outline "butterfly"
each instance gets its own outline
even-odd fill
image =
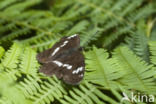
[[[75,34],[74,35],[66,37],[61,38],[60,41],[54,44],[53,47],[42,52],[37,54],[37,59],[42,65],[39,71],[43,73],[48,76],[56,75],[57,78],[62,79],[65,83],[73,85],[75,85],[79,84],[82,79],[83,79],[85,70],[85,66],[84,57],[82,53],[82,47],[80,47],[80,39],[79,35]]]

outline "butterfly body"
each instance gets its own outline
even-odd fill
[[[64,37],[51,48],[42,52],[37,55],[37,60],[42,64],[43,64],[40,69],[40,73],[41,72],[49,76],[56,75],[57,78],[61,79],[68,84],[70,84],[74,85],[79,84],[79,82],[83,79],[84,73],[85,68],[84,57],[81,51],[82,51],[81,47],[80,46],[80,40],[79,36],[75,34],[75,35],[70,36],[68,37]]]

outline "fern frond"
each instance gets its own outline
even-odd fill
[[[16,104],[32,104],[29,100],[25,99],[24,95],[23,97],[23,92],[17,88],[17,85],[15,84],[13,79],[6,73],[1,73],[0,76],[0,82],[1,82],[0,86],[0,90],[1,98],[2,98],[0,102],[4,100],[5,98],[6,102],[12,103],[11,104],[15,103]],[[14,93],[11,92],[16,92]]]
[[[81,5],[81,3],[76,1],[70,3],[73,3],[72,7],[70,4],[66,7],[69,7],[71,9],[67,9],[69,10],[64,13],[62,18],[66,19],[67,20],[73,20],[77,19],[75,20],[86,17],[85,15],[89,12],[87,11],[90,11],[90,7],[85,5]],[[78,8],[80,9],[77,9]],[[77,18],[78,17],[80,18]]]
[[[111,88],[116,88],[116,85],[114,81],[120,78],[121,78],[122,74],[118,72],[120,71],[120,69],[119,65],[118,65],[116,60],[114,59],[107,59],[109,58],[109,54],[104,50],[102,49],[98,49],[95,47],[92,48],[94,49],[90,51],[86,53],[85,52],[86,62],[87,65],[86,66],[88,72],[85,74],[86,78],[85,76],[86,81],[87,79],[93,83],[101,85],[106,88],[110,89]]]
[[[129,0],[128,1],[122,0],[110,1],[104,2],[101,0],[97,1],[87,0],[81,0],[77,1],[75,0],[71,0],[67,2],[62,1],[60,2],[55,2],[53,5],[52,12],[32,9],[26,9],[37,4],[43,2],[40,0],[36,0],[38,1],[26,1],[18,2],[14,4],[10,5],[2,11],[0,13],[1,14],[0,18],[8,23],[4,24],[1,25],[8,25],[14,23],[15,23],[15,26],[10,27],[13,28],[15,27],[18,32],[22,28],[20,27],[29,29],[29,31],[35,31],[35,32],[34,36],[30,37],[31,38],[36,37],[41,34],[49,35],[53,35],[53,36],[57,33],[61,34],[65,34],[69,35],[70,34],[76,33],[85,34],[81,36],[82,38],[82,46],[87,45],[91,42],[97,40],[100,36],[105,35],[102,40],[104,40],[101,45],[101,43],[100,42],[101,47],[104,46],[108,46],[113,42],[117,40],[120,36],[125,35],[127,35],[126,36],[130,34],[129,32],[133,32],[136,27],[135,25],[138,20],[138,18],[145,18],[149,15],[153,14],[154,13],[154,9],[152,3],[149,3],[144,6],[144,1],[142,0],[133,1]],[[46,49],[51,41],[48,42],[43,40],[41,44],[39,40],[38,44],[28,44],[30,45],[34,45],[38,50],[40,45],[41,47],[40,51],[41,49]],[[9,40],[9,37],[12,37],[11,40],[16,38],[17,39],[21,37],[19,36],[26,35],[28,36],[31,34],[28,32],[25,34],[24,33],[13,35],[15,34],[6,34],[6,36],[10,35],[8,38],[3,37],[5,40]],[[2,32],[3,33],[4,33],[8,30],[6,26],[6,31],[4,28]],[[91,35],[97,31],[101,31],[95,35]],[[18,8],[21,8],[17,10],[19,11],[13,11]],[[8,15],[8,11],[12,13]],[[111,29],[116,30],[114,31],[110,31]],[[87,19],[87,22],[80,22],[82,21],[86,21]],[[139,14],[137,16],[133,16],[137,14]],[[111,34],[108,37],[107,34]],[[40,40],[42,40],[42,36]],[[139,10],[137,9],[140,8]],[[10,11],[12,10],[13,12]],[[67,30],[72,30],[70,31]]]
[[[18,88],[22,90],[22,91],[26,97],[26,98],[30,98],[30,96],[32,96],[39,91],[37,90],[40,89],[40,85],[41,81],[37,76],[37,79],[35,75],[35,77],[28,75],[24,78],[24,80],[19,82]]]
[[[110,45],[111,43],[117,39],[118,39],[119,36],[129,33],[130,33],[134,32],[131,30],[131,27],[119,27],[121,28],[117,28],[114,32],[115,33],[111,33],[110,35],[104,37],[102,42],[104,47],[106,47]]]
[[[120,47],[115,50],[114,57],[117,58],[118,62],[123,69],[123,71],[121,72],[125,73],[125,74],[121,80],[122,83],[128,86],[127,87],[127,88],[134,89],[141,91],[147,92],[152,94],[155,89],[155,85],[153,76],[156,74],[152,67],[152,65],[149,65],[145,62],[135,55],[126,47]]]
[[[96,40],[101,34],[99,34],[103,31],[99,31],[100,29],[95,27],[95,28],[92,29],[87,32],[82,33],[85,35],[81,35],[81,41],[80,45],[82,46],[86,46],[92,41]]]
[[[0,103],[3,104],[12,104],[12,102],[5,97],[3,97],[0,99]]]
[[[22,53],[22,50],[20,46],[18,44],[14,43],[10,49],[6,52],[1,62],[3,62],[1,64],[5,67],[11,70],[15,69],[16,67],[17,69],[17,63],[19,63],[19,59],[18,61],[21,51]]]
[[[146,25],[144,20],[140,20],[139,22],[138,20],[137,28],[136,32],[131,34],[131,36],[125,39],[126,43],[126,45],[128,45],[130,49],[134,51],[134,53],[140,57],[147,62],[149,62],[149,56],[148,43],[147,45],[148,41],[148,37],[146,35],[146,30],[145,32],[146,28]]]
[[[37,36],[38,37],[34,37],[33,38],[29,40],[25,40],[28,41],[28,44],[31,44],[32,41],[32,48],[39,49],[37,50],[42,51],[46,49],[51,47],[52,45],[58,41],[59,38],[60,40],[60,35],[56,36],[51,35],[45,36],[45,34],[42,34],[38,36],[40,37],[41,36],[41,38],[37,38],[39,37]],[[34,38],[35,38],[37,39],[35,40]]]
[[[77,33],[80,33],[85,30],[86,30],[86,29],[89,24],[89,22],[85,20],[83,21],[78,22],[74,27],[73,26],[71,30],[69,30],[67,34],[71,34],[70,35]]]
[[[147,62],[149,62],[149,53],[147,43],[147,37],[143,34],[137,34],[133,37],[135,38],[134,43],[135,41],[136,45],[134,49],[134,52],[144,60]]]
[[[15,4],[5,9],[4,12],[7,12],[8,14],[8,12],[14,15],[17,14],[18,14],[24,10],[34,5],[34,4],[38,4],[37,3],[41,2],[41,0],[37,0],[33,1],[29,0],[28,1],[18,2]],[[13,11],[15,12],[12,12]],[[9,15],[10,15],[10,14],[9,13]]]
[[[143,0],[131,1],[129,0],[129,3],[125,5],[126,7],[123,11],[122,13],[121,11],[121,16],[127,16],[129,13],[130,12],[134,10],[139,6],[142,4]]]
[[[111,104],[116,104],[120,103],[116,101],[103,93],[93,85],[88,83],[89,82],[85,82],[85,84],[83,85],[79,85],[79,87],[78,88],[74,87],[69,91],[70,96],[65,95],[64,98],[65,99],[63,99],[58,100],[63,104],[107,104],[109,102]]]
[[[17,2],[17,0],[10,0],[10,2],[3,0],[0,2],[0,9],[3,9],[9,5],[10,5]]]
[[[133,51],[135,50],[133,50],[135,46],[134,41],[135,34],[133,33],[131,33],[130,36],[128,36],[124,39],[125,43],[121,43],[122,46],[125,45],[130,49]]]
[[[133,29],[136,28],[135,24],[136,20],[135,20],[132,22],[128,19],[130,14],[131,14],[130,12],[134,11],[132,12],[138,11],[140,13],[137,9],[137,7],[141,5],[143,2],[143,0],[135,1],[130,1],[130,0],[126,2],[122,1],[122,2],[119,0],[114,3],[112,1],[106,2],[102,2],[101,0],[101,5],[97,4],[95,3],[97,2],[90,2],[86,0],[82,1],[79,1],[83,4],[85,4],[93,8],[94,9],[93,11],[95,12],[92,12],[97,14],[91,14],[95,16],[96,21],[96,22],[99,21],[101,25],[101,23],[103,23],[102,26],[104,32],[110,31],[108,30],[114,28],[116,29],[113,29],[117,31],[112,31],[109,36],[104,36],[105,40],[103,43],[106,47],[107,46],[113,42],[113,41],[117,40],[119,36],[124,35],[126,35],[123,33],[130,33],[134,31]],[[154,11],[155,11],[152,4],[149,4],[146,8],[146,6],[139,10],[142,10],[142,13],[139,15],[141,15],[148,12],[146,11],[152,11],[148,13],[154,13]],[[111,5],[110,8],[109,7],[108,9],[106,5],[108,2],[108,7]],[[130,8],[134,8],[132,9],[130,11]],[[137,17],[141,17],[139,19],[143,17],[139,16]],[[133,16],[131,17],[135,17],[137,16]],[[98,18],[96,18],[97,15]],[[118,8],[120,9],[115,9]],[[130,13],[125,13],[128,12]],[[104,14],[105,12],[105,16]],[[145,14],[144,16],[146,16]],[[106,40],[106,44],[105,42]],[[128,5],[125,5],[126,4]],[[129,5],[130,4],[132,5]],[[147,10],[148,9],[150,10]],[[120,11],[121,10],[123,11]],[[102,18],[99,18],[100,17]],[[119,30],[120,29],[122,30]],[[121,32],[118,32],[119,31]]]
[[[25,48],[24,52],[21,58],[21,62],[20,67],[21,72],[27,75],[29,75],[36,76],[37,74],[38,66],[39,66],[36,59],[36,52],[33,50],[27,47],[28,48]]]
[[[56,33],[56,34],[60,33],[61,34],[61,33],[72,26],[73,23],[71,21],[59,21],[59,22],[57,22],[56,24],[51,25],[51,27],[48,30],[49,32]],[[84,27],[82,26],[82,27]],[[63,35],[65,35],[63,34]],[[52,27],[52,28],[51,27]]]
[[[33,102],[33,104],[49,104],[55,100],[53,99],[59,99],[63,97],[63,95],[66,95],[67,93],[63,87],[63,85],[62,87],[60,81],[57,80],[56,77],[53,77],[53,79],[51,78],[47,78],[48,81],[44,81],[41,85],[40,84],[41,88],[37,90],[40,91],[36,93],[32,96],[30,96],[30,100],[31,98]]]
[[[30,45],[34,48],[36,48],[40,50],[41,51],[42,51],[48,48],[53,44],[59,39],[60,39],[62,34],[60,35],[59,36],[59,31],[61,34],[61,31],[65,30],[67,28],[71,25],[71,22],[59,22],[57,23],[52,25],[53,28],[50,27],[48,28],[47,29],[48,32],[44,31],[39,32],[34,36],[24,40],[20,41],[22,43],[28,45]],[[43,20],[44,22],[44,19]]]
[[[154,5],[151,3],[147,5],[146,5],[135,12],[134,12],[131,14],[130,15],[128,18],[128,20],[132,22],[136,22],[138,20],[145,18],[152,13],[155,13],[156,12],[155,9]]]
[[[149,46],[151,54],[150,58],[152,63],[156,65],[156,41],[150,41],[149,44],[150,48]]]
[[[37,33],[39,34],[35,36],[21,41],[21,43],[25,44],[26,45],[38,45],[44,43],[46,40],[46,42],[54,40],[55,41],[57,40],[55,39],[56,35],[55,37],[50,35],[46,35],[43,33]]]
[[[0,39],[0,43],[5,42],[3,41],[7,41],[17,38],[15,37],[19,37],[21,35],[25,35],[31,32],[31,30],[27,28],[22,28],[24,29],[20,29],[16,30],[16,29],[12,31],[13,32],[5,36]]]
[[[14,23],[6,24],[4,25],[3,23],[1,27],[0,25],[0,32],[1,34],[5,32],[13,30],[17,28],[16,24],[13,22]]]
[[[5,52],[4,48],[0,46],[0,60],[1,58],[4,54]]]

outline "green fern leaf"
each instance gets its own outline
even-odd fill
[[[148,44],[148,39],[146,35],[146,30],[145,32],[146,28],[146,25],[144,20],[139,20],[141,21],[138,21],[136,33],[134,33],[130,36],[133,36],[130,38],[132,38],[130,42],[129,43],[129,44],[133,44],[134,45],[133,48],[131,48],[134,52],[135,54],[136,52],[136,56],[137,55],[147,62],[149,62],[149,53],[148,46],[147,42]]]
[[[17,63],[19,63],[19,59],[18,61],[20,55],[22,51],[21,47],[17,44],[15,42],[12,47],[11,46],[10,50],[7,51],[3,59],[2,60],[2,65],[7,68],[11,70],[15,69],[16,67],[17,69]]]
[[[27,75],[29,75],[36,76],[37,74],[38,66],[39,66],[36,59],[36,52],[30,48],[26,47],[28,48],[25,48],[24,52],[21,58],[21,61],[20,68],[22,72],[23,73]]]
[[[27,34],[31,32],[31,30],[27,28],[23,28],[25,29],[20,29],[16,30],[16,29],[12,31],[13,32],[9,34],[0,39],[0,43],[3,43],[5,41],[11,40],[15,38],[20,36],[21,35]]]
[[[19,82],[18,88],[21,89],[24,94],[26,98],[30,98],[32,96],[39,91],[37,90],[40,89],[40,83],[42,83],[42,82],[39,78],[38,76],[33,77],[29,75],[27,75],[24,79],[24,80]]]
[[[12,5],[11,4],[16,2],[18,0],[10,0],[10,2],[4,0],[2,1],[1,1],[0,5],[0,9],[2,9],[8,6],[8,5]]]
[[[17,29],[17,27],[15,23],[14,22],[4,25],[2,25],[0,28],[0,33],[3,34],[5,32],[9,32],[7,31],[11,30],[9,31]],[[2,24],[4,24],[3,22],[2,20]],[[5,37],[7,37],[6,35]],[[4,40],[4,39],[3,38],[3,40]]]
[[[150,41],[149,44],[150,48],[149,46],[151,54],[150,58],[152,63],[156,65],[156,41]]]
[[[4,54],[5,52],[4,48],[0,46],[0,60],[1,58]]]
[[[32,104],[32,102],[24,97],[23,94],[23,92],[17,88],[17,84],[15,84],[14,80],[6,73],[1,73],[0,76],[0,83],[1,81],[0,87],[0,91],[1,97],[0,102],[3,102],[4,99],[7,103],[8,101],[8,104],[29,104],[27,103]],[[5,104],[4,102],[3,104]],[[11,85],[13,86],[10,86]]]
[[[29,7],[33,6],[33,5],[38,3],[42,1],[40,0],[37,0],[33,1],[29,1],[19,2],[5,9],[4,12],[8,12],[7,13],[11,11],[15,11],[11,13],[11,14],[15,15],[13,14],[17,14]]]
[[[112,104],[118,104],[118,102],[108,96],[104,94],[98,89],[93,85],[86,82],[85,81],[84,85],[79,85],[79,87],[78,88],[74,87],[73,86],[72,90],[69,91],[70,96],[65,95],[64,98],[65,99],[60,99],[59,101],[63,104],[107,104],[108,102]],[[107,103],[104,102],[106,101]]]
[[[117,58],[118,62],[123,69],[122,72],[125,73],[125,74],[121,80],[121,81],[123,84],[127,85],[127,88],[134,89],[141,91],[143,91],[149,93],[154,93],[155,89],[155,85],[153,77],[156,73],[155,72],[153,69],[152,65],[149,65],[138,57],[131,52],[128,48],[124,47],[120,47],[116,49],[115,48],[114,57]]]
[[[37,90],[40,91],[36,93],[32,96],[29,97],[33,100],[33,104],[49,104],[54,101],[54,97],[55,99],[59,99],[63,97],[63,95],[66,95],[67,93],[63,87],[62,85],[61,87],[60,81],[57,80],[56,77],[53,77],[53,79],[51,78],[47,78],[48,81],[44,81],[41,85],[40,84],[41,88]]]
[[[88,21],[84,21],[86,20],[82,21],[76,24],[67,34],[71,34],[70,35],[77,33],[80,33],[86,29],[89,24]]]
[[[93,83],[101,85],[109,89],[110,88],[115,88],[116,85],[114,81],[120,78],[122,75],[123,74],[119,73],[120,69],[120,66],[118,65],[116,60],[114,59],[109,59],[109,55],[106,51],[102,49],[98,49],[95,47],[92,48],[94,49],[90,51],[85,53],[86,61],[86,65],[87,63],[86,67],[88,72],[84,75],[86,76],[85,79],[91,81]]]
[[[82,46],[86,46],[92,41],[97,39],[98,36],[99,38],[101,31],[98,30],[101,30],[97,27],[96,27],[92,29],[87,32],[83,32],[83,35],[81,35],[81,41],[80,45]]]

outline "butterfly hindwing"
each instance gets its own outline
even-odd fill
[[[39,71],[43,73],[48,76],[56,75],[56,77],[60,79],[61,77],[62,79],[62,75],[61,70],[58,66],[59,65],[54,64],[56,63],[50,62],[48,63],[46,63],[42,65]]]
[[[71,55],[67,56],[65,60],[63,61],[65,62],[72,66],[72,68],[70,70],[66,68],[67,69],[63,70],[63,79],[66,83],[71,84],[75,84],[73,85],[79,84],[79,82],[83,79],[85,67],[84,61],[84,57],[80,51],[75,51],[77,52],[73,52]],[[71,61],[68,60],[73,60]]]

